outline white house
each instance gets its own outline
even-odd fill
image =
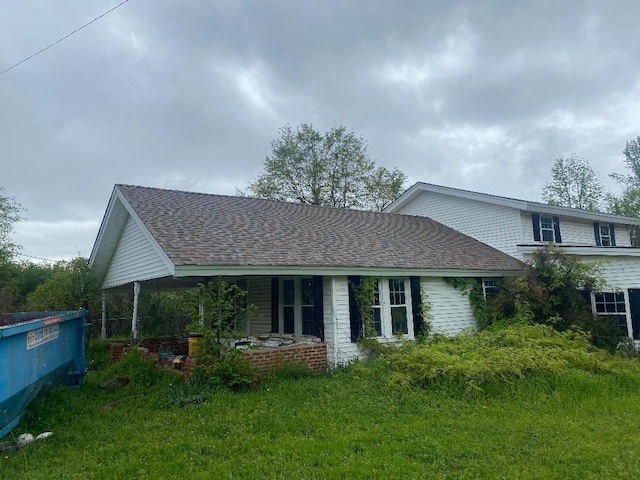
[[[480,193],[424,183],[416,183],[385,209],[385,212],[429,217],[491,246],[520,260],[526,260],[532,251],[542,245],[553,242],[559,245],[562,250],[583,260],[605,260],[603,274],[608,284],[607,291],[592,293],[591,304],[595,314],[601,316],[614,316],[629,337],[640,341],[640,249],[633,247],[633,235],[640,225],[640,219],[599,213]]]
[[[327,344],[327,362],[331,367],[359,356],[357,344],[362,328],[350,285],[356,284],[363,275],[378,279],[377,328],[381,342],[399,338],[412,339],[421,327],[420,305],[423,300],[430,301],[435,329],[452,334],[475,323],[468,300],[443,279],[450,277],[493,278],[520,274],[525,266],[514,258],[428,218],[303,205],[263,199],[215,195],[123,185],[115,185],[89,260],[104,290],[130,288],[137,294],[141,288],[193,288],[203,280],[220,276],[242,283],[248,292],[248,301],[257,306],[257,318],[246,326],[246,334],[254,335],[271,333],[318,336]],[[133,333],[136,337],[136,317],[134,312]]]

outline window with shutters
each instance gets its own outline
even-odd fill
[[[594,228],[595,242],[597,246],[608,247],[615,247],[616,245],[614,224],[602,224],[594,221]]]
[[[549,242],[554,242],[555,240],[553,221],[553,217],[540,216],[540,229],[541,237],[542,241]]]
[[[309,277],[301,278],[280,278],[278,324],[278,332],[287,334],[302,335],[312,335],[323,336],[314,323],[317,321],[316,316],[322,313],[316,312],[316,293],[314,289],[314,285],[313,278]]]

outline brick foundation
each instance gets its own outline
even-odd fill
[[[263,374],[277,369],[288,364],[299,364],[306,365],[312,372],[321,372],[327,370],[327,357],[326,344],[315,344],[311,345],[298,345],[269,349],[249,350],[242,353],[256,368],[259,373]]]

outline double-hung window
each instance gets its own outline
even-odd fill
[[[559,217],[541,213],[536,213],[532,213],[533,231],[534,240],[539,241],[553,243],[562,243],[560,232],[560,222]]]
[[[625,297],[624,292],[598,292],[594,294],[594,299],[595,313],[598,317],[611,318],[626,335],[628,334]]]
[[[487,299],[494,297],[498,291],[498,279],[492,278],[483,278],[482,281],[483,296]]]
[[[616,245],[614,224],[603,224],[596,222],[593,223],[594,229],[595,242],[597,246],[608,247],[615,247]]]
[[[410,338],[414,337],[411,298],[411,289],[409,279],[387,278],[376,279],[374,289],[374,300],[372,306],[373,327],[379,337],[407,336]]]

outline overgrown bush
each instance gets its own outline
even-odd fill
[[[406,345],[401,348],[386,350],[373,367],[377,375],[384,375],[388,386],[429,388],[439,385],[461,386],[468,391],[481,391],[490,386],[510,384],[526,377],[543,374],[560,374],[569,370],[578,370],[590,373],[623,374],[627,372],[640,372],[640,363],[623,359],[619,356],[614,356],[594,347],[584,333],[574,329],[558,332],[548,325],[515,325],[500,329],[489,329],[474,335],[462,335],[430,342],[420,345]]]
[[[561,332],[573,327],[578,327],[588,333],[591,342],[595,345],[613,352],[625,336],[612,320],[594,316],[586,299],[591,291],[601,291],[605,286],[605,282],[600,272],[600,263],[581,262],[575,257],[562,252],[555,244],[533,251],[529,266],[523,276],[504,280],[499,291],[495,297],[487,301],[482,316],[478,322],[480,329],[495,324],[542,324],[549,325]]]
[[[211,385],[228,388],[234,391],[242,391],[257,385],[257,376],[255,368],[249,360],[245,358],[239,350],[234,349],[224,356],[208,355],[198,356],[197,365],[194,369],[193,374],[207,380]]]
[[[124,354],[120,360],[100,372],[100,377],[106,379],[116,377],[127,377],[130,381],[130,385],[136,387],[150,387],[165,384],[169,384],[176,381],[177,373],[158,367],[157,362],[151,358],[146,358],[136,349],[131,349]]]

